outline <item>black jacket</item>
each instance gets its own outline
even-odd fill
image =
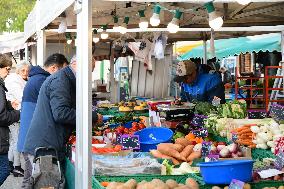
[[[15,111],[11,105],[10,101],[7,101],[6,96],[7,89],[6,89],[4,81],[1,77],[0,79],[0,154],[5,154],[8,152],[9,146],[9,130],[8,126],[15,122],[19,121],[20,117],[20,111],[16,110]]]

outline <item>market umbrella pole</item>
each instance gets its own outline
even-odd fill
[[[92,158],[91,151],[91,138],[92,134],[91,130],[92,122],[91,109],[92,104],[91,99],[91,83],[92,79],[91,75],[92,61],[92,0],[86,0],[82,1],[75,1],[75,11],[77,14],[77,52],[76,50],[77,58],[76,87],[76,148],[75,171],[75,188],[82,189],[88,189],[92,188],[91,181],[91,162]]]

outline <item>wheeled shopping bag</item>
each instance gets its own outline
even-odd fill
[[[65,183],[64,175],[63,175],[61,170],[60,161],[59,162],[57,151],[53,148],[40,147],[35,150],[35,156],[33,160],[33,164],[31,180],[30,181],[33,189],[64,189]]]

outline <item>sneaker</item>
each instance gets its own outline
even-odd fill
[[[20,167],[15,167],[15,170],[14,168],[13,173],[14,177],[23,177],[24,175],[24,170]]]

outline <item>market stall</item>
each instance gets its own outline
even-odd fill
[[[175,179],[180,184],[186,184],[192,188],[199,184],[201,188],[221,184],[230,185],[232,178],[239,180],[239,183],[252,181],[252,161],[248,161],[249,156],[247,151],[241,151],[240,144],[252,148],[268,148],[271,144],[273,138],[260,142],[253,138],[259,136],[251,130],[252,126],[246,123],[228,129],[229,124],[221,127],[215,123],[223,118],[242,119],[246,118],[246,110],[239,102],[223,105],[219,108],[212,108],[216,116],[206,115],[204,112],[187,120],[189,126],[181,125],[182,129],[189,131],[183,135],[176,133],[177,125],[171,129],[164,127],[145,128],[139,127],[140,119],[138,125],[139,131],[134,132],[134,135],[124,135],[125,128],[119,130],[120,122],[117,128],[113,129],[115,136],[111,133],[106,132],[106,138],[94,140],[98,145],[103,142],[103,148],[91,146],[92,132],[90,113],[91,113],[91,87],[90,82],[92,26],[98,29],[102,39],[106,40],[107,32],[111,33],[112,39],[117,39],[120,34],[113,29],[108,29],[104,26],[109,23],[114,26],[118,22],[112,21],[114,13],[108,13],[113,6],[116,13],[121,14],[124,28],[129,33],[139,33],[134,39],[144,37],[138,32],[158,32],[176,29],[181,31],[175,34],[170,34],[168,42],[176,41],[188,37],[187,32],[192,31],[192,35],[199,39],[201,35],[205,39],[210,31],[207,20],[208,14],[212,15],[215,10],[211,3],[205,8],[203,4],[196,4],[195,0],[188,3],[176,3],[172,9],[171,4],[161,5],[151,5],[137,3],[133,6],[129,4],[124,7],[125,3],[117,2],[114,7],[114,2],[102,2],[94,1],[94,12],[92,8],[92,1],[75,1],[75,5],[67,10],[74,9],[77,19],[76,23],[77,29],[77,48],[78,62],[86,62],[90,64],[79,64],[77,78],[77,124],[75,156],[75,164],[76,188],[90,188],[92,181],[94,188],[103,187],[102,183],[111,185],[110,181],[127,182],[130,171],[135,171],[131,177],[136,179],[123,184],[115,183],[115,189],[120,185],[127,188],[134,188],[139,180],[152,181],[144,184],[152,186],[162,184],[162,180],[170,182],[176,186],[171,179]],[[281,15],[283,4],[272,3],[268,4],[262,3],[254,3],[245,11],[248,5],[242,6],[233,2],[230,6],[221,4],[216,6],[219,10],[224,6],[225,17],[230,18],[223,28],[216,29],[216,39],[235,35],[240,35],[239,31],[246,31],[241,35],[246,35],[250,32],[263,32],[283,30]],[[212,159],[244,157],[246,161],[242,159],[247,167],[246,177],[238,177],[241,175],[225,174],[233,176],[229,178],[219,174],[219,178],[227,178],[216,183],[207,180],[202,169],[210,164],[216,167],[240,165],[238,161],[233,162],[204,163],[202,157],[206,158],[211,149],[217,148]],[[147,18],[153,11],[157,22],[160,13],[162,18],[162,28],[153,28],[138,29],[137,10],[148,8]],[[176,169],[180,169],[179,164],[187,166],[186,172],[178,171],[184,176],[162,176],[163,166],[168,167],[168,174],[173,163],[178,165]],[[218,151],[218,143],[213,146],[212,144],[219,141],[220,137],[229,135],[233,132],[234,137],[220,138],[230,141],[234,138],[236,144],[221,143]],[[111,66],[111,83],[114,84],[113,71],[114,56],[112,49],[110,54]],[[49,24],[49,28],[56,27],[62,22],[52,22],[48,21],[39,27],[41,29]],[[201,174],[196,174],[197,170],[188,167],[195,166],[194,161],[200,161]],[[40,43],[39,47],[44,47],[44,31],[40,31],[38,39]],[[283,182],[258,182],[264,186],[278,186]],[[120,169],[120,165],[125,168],[123,174],[119,176],[117,172],[112,172],[112,168]],[[196,17],[190,25],[195,25],[196,28],[188,27],[187,19],[191,18],[192,14]],[[137,157],[131,151],[140,151],[145,152],[153,149],[152,153],[139,153]],[[40,48],[39,58],[44,59],[44,48]],[[273,12],[276,16],[267,18],[266,12]],[[134,19],[129,23],[127,17],[128,12]],[[178,21],[183,21],[182,28],[176,27]],[[244,22],[244,17],[251,17],[250,22]],[[277,172],[279,176],[274,179],[280,180],[283,173]],[[104,172],[114,174],[103,178]],[[137,126],[134,121],[131,125],[134,130]],[[172,23],[167,30],[163,25]],[[146,64],[145,69],[151,68],[150,64]],[[181,11],[185,12],[185,16],[181,18]],[[261,13],[263,17],[252,17]],[[155,7],[162,7],[162,13]],[[244,134],[250,140],[243,140]],[[177,104],[173,110],[180,109]],[[122,134],[122,138],[117,137],[118,133]],[[104,169],[99,169],[99,165],[103,165]],[[60,12],[56,12],[55,17],[59,16]],[[277,122],[278,130],[281,131],[280,126]],[[259,27],[251,26],[251,22]],[[95,172],[91,177],[91,169]],[[143,169],[137,169],[139,164]],[[138,174],[148,174],[142,177]],[[176,140],[171,139],[175,134]],[[153,182],[153,178],[160,179]],[[92,24],[92,11],[94,18]],[[202,106],[195,104],[196,108]],[[110,157],[104,155],[111,153]],[[140,17],[145,17],[141,12]],[[164,110],[168,107],[160,107]],[[276,128],[276,122],[272,123]],[[143,148],[145,144],[149,148]],[[204,123],[203,119],[208,116]],[[112,160],[117,163],[111,164]],[[129,107],[123,109],[128,111]],[[164,160],[159,163],[159,159]],[[96,175],[97,171],[101,175]],[[236,136],[240,138],[235,140]],[[208,109],[204,110],[208,113]],[[253,184],[258,188],[257,184]],[[185,188],[187,186],[179,186]]]

